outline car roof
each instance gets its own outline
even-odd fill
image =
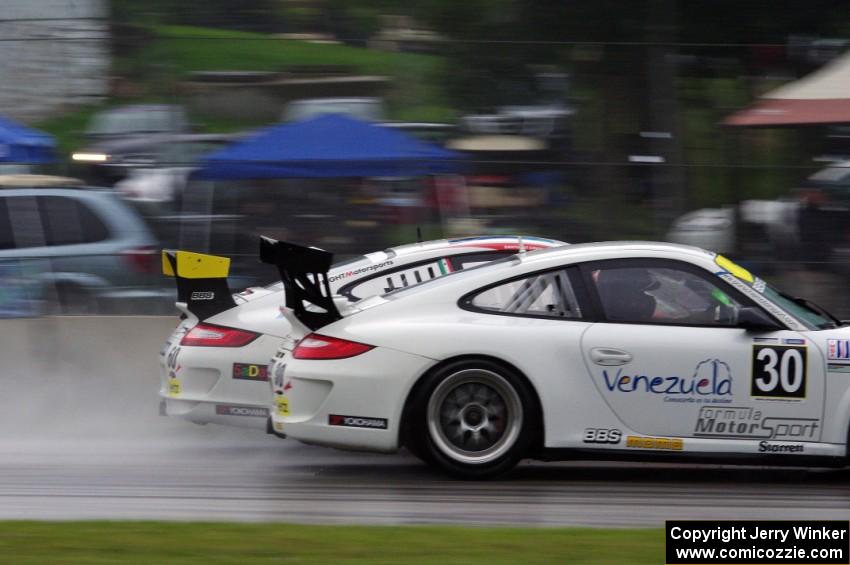
[[[391,292],[388,296],[398,298],[435,292],[457,285],[475,287],[511,277],[556,267],[562,264],[621,258],[653,257],[684,260],[709,268],[717,254],[700,248],[664,242],[638,241],[611,241],[567,245],[530,251],[509,256],[505,260],[495,261],[451,274]],[[423,287],[419,293],[419,287]]]
[[[162,144],[175,143],[198,143],[205,142],[228,143],[242,137],[245,133],[216,133],[212,134],[206,133],[201,134],[189,133],[159,132],[135,133],[116,139],[110,139],[94,142],[77,152],[81,153],[95,151],[117,151],[151,147],[156,147]]]
[[[102,114],[126,112],[153,111],[161,111],[165,110],[170,111],[183,111],[183,107],[181,105],[171,104],[135,104],[131,105],[124,105],[105,109],[100,112]]]
[[[49,175],[27,174],[11,174],[9,175],[0,175],[0,188],[46,188],[69,187],[80,187],[85,183],[81,180],[75,178]]]
[[[600,260],[603,256],[616,255],[620,253],[645,253],[650,256],[666,256],[674,254],[698,260],[713,257],[714,253],[698,247],[666,242],[646,241],[607,241],[605,242],[591,242],[534,251],[521,256],[521,261],[525,263],[538,262],[548,262],[552,260],[568,260],[572,259],[581,260],[593,260],[591,256],[599,255]]]
[[[320,97],[304,98],[293,100],[288,104],[320,102],[337,102],[341,103],[352,102],[361,102],[366,101],[370,102],[375,101],[382,101],[382,99],[378,97],[369,97],[365,96],[363,97]]]
[[[409,254],[416,254],[426,250],[451,249],[462,247],[478,248],[483,251],[490,250],[513,250],[521,240],[526,244],[536,247],[542,246],[551,247],[566,245],[566,242],[542,237],[522,235],[495,235],[491,236],[473,236],[450,239],[443,239],[403,245],[387,249],[385,252],[394,254],[395,256],[402,257]]]

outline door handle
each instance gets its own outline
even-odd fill
[[[621,350],[609,348],[593,348],[590,353],[591,360],[597,365],[606,366],[615,366],[627,364],[633,359],[632,355],[627,352]]]

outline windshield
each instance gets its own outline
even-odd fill
[[[340,114],[368,121],[380,121],[384,118],[380,100],[375,99],[351,100],[347,99],[335,100],[329,98],[294,102],[289,105],[286,111],[285,119],[291,121],[298,121],[326,114]]]
[[[831,329],[839,326],[838,325],[832,315],[821,308],[806,300],[788,295],[766,284],[763,294],[769,299],[808,325],[813,327],[810,329]]]
[[[780,291],[720,254],[715,257],[715,263],[726,271],[722,274],[727,274],[742,282],[750,289],[768,301],[776,305],[812,330],[823,329],[831,329],[838,326],[837,320],[828,312],[807,300],[789,295]]]

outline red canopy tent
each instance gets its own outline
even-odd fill
[[[723,121],[724,125],[745,127],[832,124],[850,123],[850,53],[846,53],[802,78],[784,85],[767,93],[758,101],[752,105],[729,116]]]

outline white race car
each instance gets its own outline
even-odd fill
[[[519,249],[538,249],[565,244],[555,240],[525,236],[492,236],[433,241],[397,247],[359,257],[330,267],[331,253],[265,239],[261,249],[285,247],[295,259],[295,267],[279,271],[297,287],[286,296],[283,283],[249,289],[232,295],[226,281],[230,261],[226,258],[181,251],[163,253],[163,272],[176,278],[178,289],[178,306],[185,316],[160,350],[161,379],[161,413],[202,424],[210,422],[265,429],[268,416],[268,363],[292,328],[293,310],[281,307],[285,300],[311,326],[325,318],[319,307],[304,308],[300,297],[305,291],[298,281],[302,269],[316,267],[311,261],[316,261],[327,275],[326,286],[333,298],[327,307],[346,311],[346,305],[357,300],[513,254]],[[265,254],[265,262],[276,263],[277,256]],[[304,253],[304,264],[297,257]]]
[[[832,466],[847,465],[850,415],[850,329],[814,304],[781,293],[722,256],[695,248],[663,243],[615,242],[574,245],[524,254],[361,301],[346,314],[309,334],[303,326],[293,326],[293,339],[286,340],[269,369],[272,378],[274,430],[300,441],[343,448],[390,452],[404,445],[427,462],[461,477],[485,477],[508,471],[522,458],[640,459]]]

